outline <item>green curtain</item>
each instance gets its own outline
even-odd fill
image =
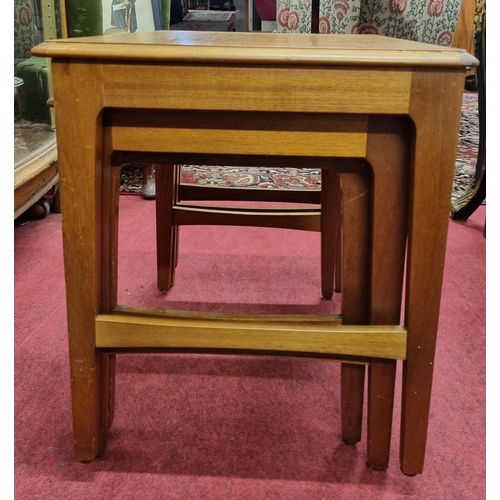
[[[162,6],[163,29],[166,30],[170,29],[170,16],[171,0],[161,0]]]

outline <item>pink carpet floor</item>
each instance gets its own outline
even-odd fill
[[[49,214],[45,219],[14,228],[15,284],[15,453],[14,482],[16,499],[126,500],[181,499],[291,500],[374,499],[476,500],[485,498],[486,459],[485,397],[485,297],[486,253],[483,232],[485,213],[484,205],[466,222],[450,221],[449,238],[438,341],[425,472],[412,479],[401,474],[398,467],[400,384],[398,379],[390,469],[383,473],[365,467],[366,445],[346,446],[341,443],[339,409],[339,365],[334,362],[242,356],[131,354],[118,356],[117,369],[116,414],[105,455],[89,464],[76,462],[73,455],[60,214]],[[154,203],[137,196],[121,196],[119,303],[217,311],[308,312],[338,312],[339,297],[330,302],[320,299],[319,234],[268,229],[193,227],[181,227],[180,258],[175,287],[166,295],[157,292],[155,280]]]

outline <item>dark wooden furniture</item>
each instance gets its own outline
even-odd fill
[[[486,197],[486,10],[484,2],[484,12],[478,13],[479,17],[474,36],[474,52],[479,62],[479,66],[475,70],[475,74],[477,83],[478,101],[478,116],[479,136],[478,151],[474,175],[469,186],[460,197],[452,205],[451,212],[451,216],[454,220],[465,221],[471,216],[484,201]]]

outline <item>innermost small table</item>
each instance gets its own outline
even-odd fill
[[[103,453],[112,416],[114,353],[124,351],[205,349],[209,352],[268,352],[275,354],[318,354],[369,363],[368,461],[375,468],[387,468],[389,443],[379,441],[390,432],[396,359],[403,359],[403,385],[400,462],[403,473],[414,476],[423,470],[447,231],[465,72],[478,61],[461,50],[368,35],[299,35],[267,33],[211,33],[174,31],[48,41],[35,48],[34,55],[52,58],[56,121],[60,166],[75,452],[77,458],[86,462]],[[139,162],[173,164],[203,160],[205,164],[299,165],[355,172],[353,165],[369,163],[372,173],[370,272],[364,278],[370,289],[369,326],[353,324],[352,317],[318,322],[285,317],[284,322],[262,318],[188,317],[165,311],[124,311],[116,302],[117,217],[119,168],[125,156]],[[399,264],[391,265],[390,252],[399,245],[392,227],[404,228],[404,239],[408,238],[404,327],[393,316],[397,290],[389,297],[385,283],[398,283]],[[344,405],[353,405],[364,379],[358,379]],[[346,299],[343,308],[353,305]]]

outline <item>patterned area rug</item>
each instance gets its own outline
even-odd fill
[[[253,187],[263,189],[319,189],[321,185],[320,171],[311,169],[296,169],[247,167],[184,165],[181,182],[191,184],[233,187]],[[477,156],[479,136],[478,126],[477,93],[465,93],[463,99],[462,115],[452,200],[457,199],[470,184],[474,175]],[[124,193],[140,193],[142,184],[142,170],[141,165],[127,165],[122,170],[120,191]]]
[[[473,179],[476,167],[479,141],[478,98],[478,93],[465,93],[463,97],[462,113],[459,140],[457,154],[452,200],[459,198],[462,194],[470,185]]]

